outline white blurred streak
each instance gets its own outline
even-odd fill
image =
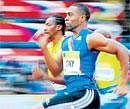
[[[6,35],[10,36],[15,35],[23,35],[21,31],[19,30],[21,29],[0,29],[0,35]]]
[[[43,60],[44,56],[3,56],[3,58],[2,56],[0,60],[2,61],[6,61],[11,60],[23,62],[32,62],[36,61],[37,63],[37,60]]]
[[[53,2],[52,1],[37,1],[37,0],[34,0],[34,1],[25,1],[29,3],[31,3],[46,7],[46,9],[43,10],[44,13],[55,13],[58,12],[61,13],[66,11],[66,7],[65,5],[64,2],[61,1],[53,1]],[[41,11],[42,11],[42,10]]]
[[[89,24],[88,27],[89,28],[95,29],[93,30],[100,28],[98,29],[102,29],[106,30],[112,34],[116,36],[116,35],[120,35],[121,34],[123,30],[120,25],[114,22],[110,24]]]
[[[3,6],[4,11],[8,11],[7,12],[9,11],[14,12],[32,12],[32,7],[30,6]],[[35,11],[37,11],[36,9]]]
[[[8,55],[14,53],[16,53],[11,49],[0,49],[0,56],[3,55]]]
[[[11,22],[11,24],[16,25],[22,27],[34,29],[38,29],[38,30],[42,28],[44,28],[44,24],[39,23],[41,24],[37,23],[19,23],[15,22],[17,23]]]

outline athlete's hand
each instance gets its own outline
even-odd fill
[[[48,34],[40,34],[39,38],[38,39],[39,46],[40,46],[42,50],[46,49],[47,47],[47,46],[49,39],[50,35]]]
[[[32,72],[32,76],[34,80],[41,80],[42,78],[42,72],[40,68],[34,68]]]
[[[128,92],[128,85],[126,84],[121,84],[115,88],[114,91],[116,93],[121,96],[126,95]]]

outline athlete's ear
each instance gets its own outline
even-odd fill
[[[81,15],[80,20],[82,24],[84,21],[86,21],[86,16],[85,15]]]
[[[57,25],[56,28],[58,31],[62,29],[62,25]]]

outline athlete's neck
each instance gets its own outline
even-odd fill
[[[55,34],[55,37],[54,35],[52,41],[54,45],[63,37],[62,32],[58,32],[59,33]]]
[[[77,36],[77,33],[78,35],[80,31],[84,29],[87,29],[87,23],[86,22],[82,24],[77,27],[73,32],[74,36]]]

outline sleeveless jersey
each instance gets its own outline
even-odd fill
[[[84,29],[85,30],[81,30],[76,38],[73,36],[67,37],[63,40],[62,45],[62,49],[63,65],[64,77],[65,83],[67,87],[67,91],[70,92],[72,92],[87,89],[96,89],[95,82],[93,78],[93,75],[95,71],[95,63],[99,52],[95,50],[92,51],[90,50],[89,49],[86,41],[87,35],[88,37],[90,33],[91,35],[91,31]]]
[[[64,37],[63,37],[60,39],[59,40],[54,46],[53,42],[50,42],[48,46],[49,51],[54,59],[57,60],[58,60],[58,52],[61,48],[62,41]],[[48,68],[48,72],[49,76],[53,77],[53,76],[50,70]]]

